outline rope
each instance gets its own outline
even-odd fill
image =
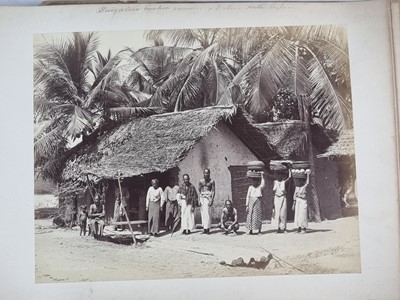
[[[269,251],[261,247],[259,247],[263,250],[268,253],[272,255],[275,260],[278,259],[291,267],[303,273],[308,273],[303,270],[302,270],[295,266],[276,256],[276,255]],[[279,264],[279,261],[278,262]]]

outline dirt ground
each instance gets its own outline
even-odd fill
[[[135,246],[118,245],[113,243],[98,241],[91,237],[80,238],[78,226],[71,229],[55,228],[50,220],[35,220],[35,247],[36,283],[118,280],[193,278],[231,276],[254,276],[300,274],[345,273],[357,273],[361,272],[358,224],[358,217],[354,216],[320,223],[309,223],[310,230],[305,234],[297,234],[290,229],[292,224],[288,224],[289,234],[276,234],[269,224],[263,224],[262,235],[246,235],[242,226],[238,236],[223,235],[221,229],[214,229],[210,235],[201,234],[201,230],[196,230],[190,235],[183,235],[178,232],[173,235],[165,234],[158,237],[152,237],[145,243]],[[233,267],[222,265],[221,260],[229,263],[241,256],[247,263],[251,257],[258,259],[262,256],[268,256],[269,252],[274,256],[265,269],[259,269],[244,267]],[[114,233],[113,228],[106,226],[106,233]],[[130,234],[126,229],[123,234]]]

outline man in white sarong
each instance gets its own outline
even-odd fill
[[[200,197],[199,202],[203,229],[203,233],[210,234],[211,218],[211,207],[213,203],[215,195],[215,181],[210,178],[210,169],[205,169],[203,173],[204,178],[200,180],[199,185],[199,189]]]
[[[160,204],[164,195],[161,187],[159,187],[159,179],[152,179],[151,184],[152,185],[148,190],[146,198],[146,209],[148,212],[148,231],[150,235],[157,236],[159,232],[159,224],[160,208],[161,208]]]
[[[194,210],[198,200],[198,196],[195,188],[190,182],[190,178],[188,174],[183,174],[183,184],[179,187],[177,195],[177,200],[179,204],[180,202],[181,208],[181,227],[183,231],[182,234],[190,234],[193,229],[195,225],[194,220]]]

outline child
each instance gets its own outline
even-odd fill
[[[297,231],[299,233],[306,233],[306,229],[308,225],[307,201],[306,196],[306,189],[309,183],[309,173],[307,173],[307,177],[306,182],[303,178],[296,180],[296,186],[294,194],[294,202],[292,208],[295,212],[294,221],[294,228],[298,228]]]
[[[81,205],[80,210],[78,216],[78,223],[80,227],[80,236],[82,236],[82,232],[84,237],[86,235],[87,219],[88,216],[87,207],[86,205]]]
[[[287,208],[285,184],[291,177],[291,171],[289,168],[289,175],[285,180],[285,174],[278,174],[278,178],[274,182],[273,190],[275,194],[274,197],[274,222],[277,227],[277,233],[286,233]]]

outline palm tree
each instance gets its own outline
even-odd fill
[[[326,129],[340,131],[350,126],[352,118],[351,113],[349,64],[347,48],[347,38],[345,28],[340,26],[307,26],[303,27],[286,27],[286,34],[273,36],[271,47],[262,49],[238,72],[226,91],[219,100],[219,104],[243,103],[251,114],[260,120],[271,109],[274,96],[283,88],[288,88],[296,95],[306,95],[310,99],[312,114],[317,115],[321,118],[323,125]],[[240,94],[234,98],[233,93]]]
[[[256,119],[262,120],[272,108],[275,95],[283,88],[290,90],[298,100],[299,114],[307,126],[308,158],[311,163],[311,168],[314,169],[314,159],[312,149],[312,139],[310,125],[315,114],[321,120],[321,124],[327,131],[331,130],[340,132],[352,126],[349,66],[346,31],[344,27],[338,26],[308,26],[304,27],[286,27],[287,34],[273,36],[273,42],[271,46],[261,50],[239,71],[219,100],[219,104],[242,103]],[[320,211],[315,186],[315,176],[311,175],[311,216],[313,220],[320,221]]]
[[[352,126],[350,79],[346,29],[342,26],[304,26],[301,27],[251,28],[225,29],[169,30],[150,32],[148,38],[165,38],[177,45],[200,46],[182,61],[182,67],[170,77],[168,81],[156,91],[152,99],[159,100],[166,90],[172,90],[172,96],[164,102],[174,104],[175,111],[207,105],[219,104],[223,105],[238,104],[243,105],[258,121],[262,121],[272,108],[275,96],[283,89],[290,91],[298,101],[299,115],[309,126],[315,115],[325,130],[340,132]],[[314,207],[312,209],[313,219],[320,221],[318,201],[312,175],[311,182]],[[308,129],[309,157],[313,165],[311,135]],[[215,91],[207,99],[201,91]],[[218,61],[223,62],[224,70],[218,69]],[[154,104],[160,103],[154,100]],[[209,75],[215,73],[214,77]]]
[[[97,51],[99,40],[95,33],[74,33],[71,39],[62,40],[58,43],[48,42],[36,49],[34,64],[34,90],[35,130],[34,142],[35,156],[35,167],[40,167],[44,176],[55,177],[60,170],[61,165],[60,160],[70,147],[72,142],[77,138],[84,138],[91,135],[96,130],[116,121],[122,117],[133,115],[150,115],[154,110],[147,108],[130,107],[133,103],[124,87],[124,77],[129,69],[137,67],[122,63],[124,54],[122,51],[113,57],[110,52],[105,57]]]
[[[147,32],[146,36],[148,40],[166,40],[176,46],[195,47],[165,85],[156,92],[151,102],[155,105],[160,105],[160,100],[167,91],[179,91],[167,99],[163,99],[164,103],[173,103],[176,110],[215,104],[243,104],[256,119],[263,119],[272,106],[274,98],[280,89],[284,88],[292,91],[296,95],[307,95],[311,102],[312,115],[318,115],[327,130],[341,131],[352,124],[349,67],[346,29],[342,26],[303,26],[297,27],[247,28],[171,30],[156,30]],[[213,91],[208,97],[213,99],[205,101],[204,90]]]
[[[156,91],[151,98],[150,105],[155,106],[160,106],[170,111],[176,111],[196,108],[206,106],[215,105],[234,75],[232,71],[232,67],[227,61],[228,59],[220,54],[221,49],[217,41],[222,38],[223,31],[220,29],[189,29],[187,30],[162,30],[150,31],[146,33],[147,39],[157,41],[165,39],[177,46],[178,45],[186,49],[186,56],[181,56],[169,71],[169,76],[162,84],[158,86]],[[183,48],[173,47],[177,49]]]

